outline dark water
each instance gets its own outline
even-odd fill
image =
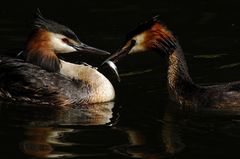
[[[0,111],[0,158],[108,158],[144,158],[148,159],[171,158],[195,159],[230,158],[240,158],[240,126],[239,115],[227,116],[217,112],[213,113],[175,112],[177,105],[169,100],[166,85],[166,73],[164,59],[153,53],[145,55],[134,55],[123,60],[118,65],[122,80],[121,84],[117,88],[118,102],[86,107],[82,106],[71,108],[54,108],[17,104],[1,104]],[[21,49],[30,29],[30,24],[32,13],[39,6],[45,16],[67,25],[74,30],[85,43],[113,52],[120,46],[125,34],[140,22],[158,13],[163,21],[177,36],[185,52],[192,78],[195,82],[205,85],[226,82],[240,79],[239,71],[240,67],[240,37],[240,2],[231,0],[225,1],[165,1],[138,1],[97,1],[82,0],[78,1],[20,2],[8,2],[0,7],[0,48],[1,52],[7,52],[11,49]]]

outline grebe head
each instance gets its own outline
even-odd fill
[[[109,55],[110,53],[87,45],[81,42],[73,31],[69,28],[63,25],[48,19],[45,19],[42,15],[38,9],[34,23],[34,28],[32,33],[28,39],[24,53],[24,57],[26,61],[36,64],[50,71],[58,71],[60,67],[59,60],[56,54],[63,53],[68,53],[77,51],[82,52],[100,54],[105,55]]]
[[[138,53],[145,52],[153,50],[158,51],[164,54],[169,54],[175,50],[177,45],[176,40],[172,33],[162,24],[161,23],[159,19],[159,16],[156,16],[141,24],[133,30],[127,34],[126,39],[124,43],[122,48],[121,48],[114,54],[107,59],[104,63],[110,60],[114,62],[116,62],[122,57],[128,54]]]

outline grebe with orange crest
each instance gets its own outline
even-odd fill
[[[95,68],[89,65],[81,64],[76,64],[65,61],[59,58],[58,54],[74,52],[82,52],[103,55],[111,54],[106,51],[91,47],[81,42],[76,35],[70,28],[51,20],[45,19],[38,10],[37,16],[34,22],[34,28],[27,41],[25,49],[19,54],[23,59],[0,56],[0,99],[21,102],[27,102],[37,104],[41,104],[61,106],[65,106],[73,104],[86,104],[99,103],[111,101],[115,98],[115,91],[110,81],[101,73]],[[117,73],[115,65],[111,64],[112,67],[115,73]]]
[[[168,65],[167,72],[167,80],[168,90],[170,97],[182,106],[182,108],[198,110],[205,108],[209,110],[228,110],[232,111],[239,110],[240,106],[240,81],[230,82],[225,84],[206,86],[201,86],[194,83],[189,74],[187,64],[185,60],[184,53],[177,39],[167,27],[160,22],[159,17],[160,16],[156,16],[141,24],[136,28],[130,32],[127,36],[122,48],[114,54],[109,57],[104,63],[111,61],[115,63],[123,57],[129,54],[139,53],[143,52],[147,53],[147,51],[154,51],[161,55],[165,56]]]

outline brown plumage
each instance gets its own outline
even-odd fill
[[[168,83],[169,93],[173,100],[177,101],[181,105],[185,108],[190,109],[194,109],[198,110],[203,108],[206,109],[228,110],[233,111],[240,109],[240,81],[220,85],[206,86],[201,86],[194,83],[191,78],[188,72],[188,68],[185,60],[184,53],[175,37],[159,20],[158,16],[157,16],[141,24],[137,28],[128,35],[125,44],[122,49],[107,59],[116,62],[121,55],[124,55],[141,52],[144,52],[148,50],[154,50],[166,57],[168,65]],[[132,41],[131,43],[135,45],[130,45],[130,41]]]
[[[50,39],[50,34],[47,30],[41,29],[39,29],[36,31],[29,37],[24,55],[24,58],[26,61],[42,67],[42,68],[52,72],[58,72],[60,69],[60,62],[52,47],[51,48]]]
[[[0,56],[0,96],[1,100],[15,101],[58,106],[65,106],[75,104],[92,104],[112,101],[115,97],[115,91],[110,81],[96,69],[88,65],[71,63],[60,59],[57,56],[58,53],[68,53],[78,51],[82,51],[102,55],[108,55],[108,52],[89,46],[79,41],[74,32],[67,27],[50,20],[43,18],[39,12],[34,24],[34,28],[26,43],[26,47],[22,53],[23,59],[9,58],[11,57]]]
[[[38,66],[24,62],[23,60],[18,59],[14,59],[0,56],[0,99],[15,102],[24,102],[36,104],[55,106],[66,106],[82,104],[92,104],[105,102],[112,101],[115,97],[115,93],[113,87],[109,81],[100,73],[95,69],[88,66],[81,66],[83,73],[86,69],[92,76],[89,80],[88,75],[80,74],[78,79],[74,78],[67,77],[59,73],[51,72],[42,69]]]

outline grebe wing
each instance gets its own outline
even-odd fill
[[[44,103],[46,104],[50,104],[54,103],[54,105],[58,104],[62,105],[65,103],[69,103],[78,102],[87,99],[88,94],[83,92],[88,92],[89,87],[81,82],[83,81],[75,81],[58,73],[49,72],[43,69],[38,66],[28,63],[22,61],[24,60],[1,57],[0,60],[0,97],[11,98],[12,100],[27,101],[40,104]]]

